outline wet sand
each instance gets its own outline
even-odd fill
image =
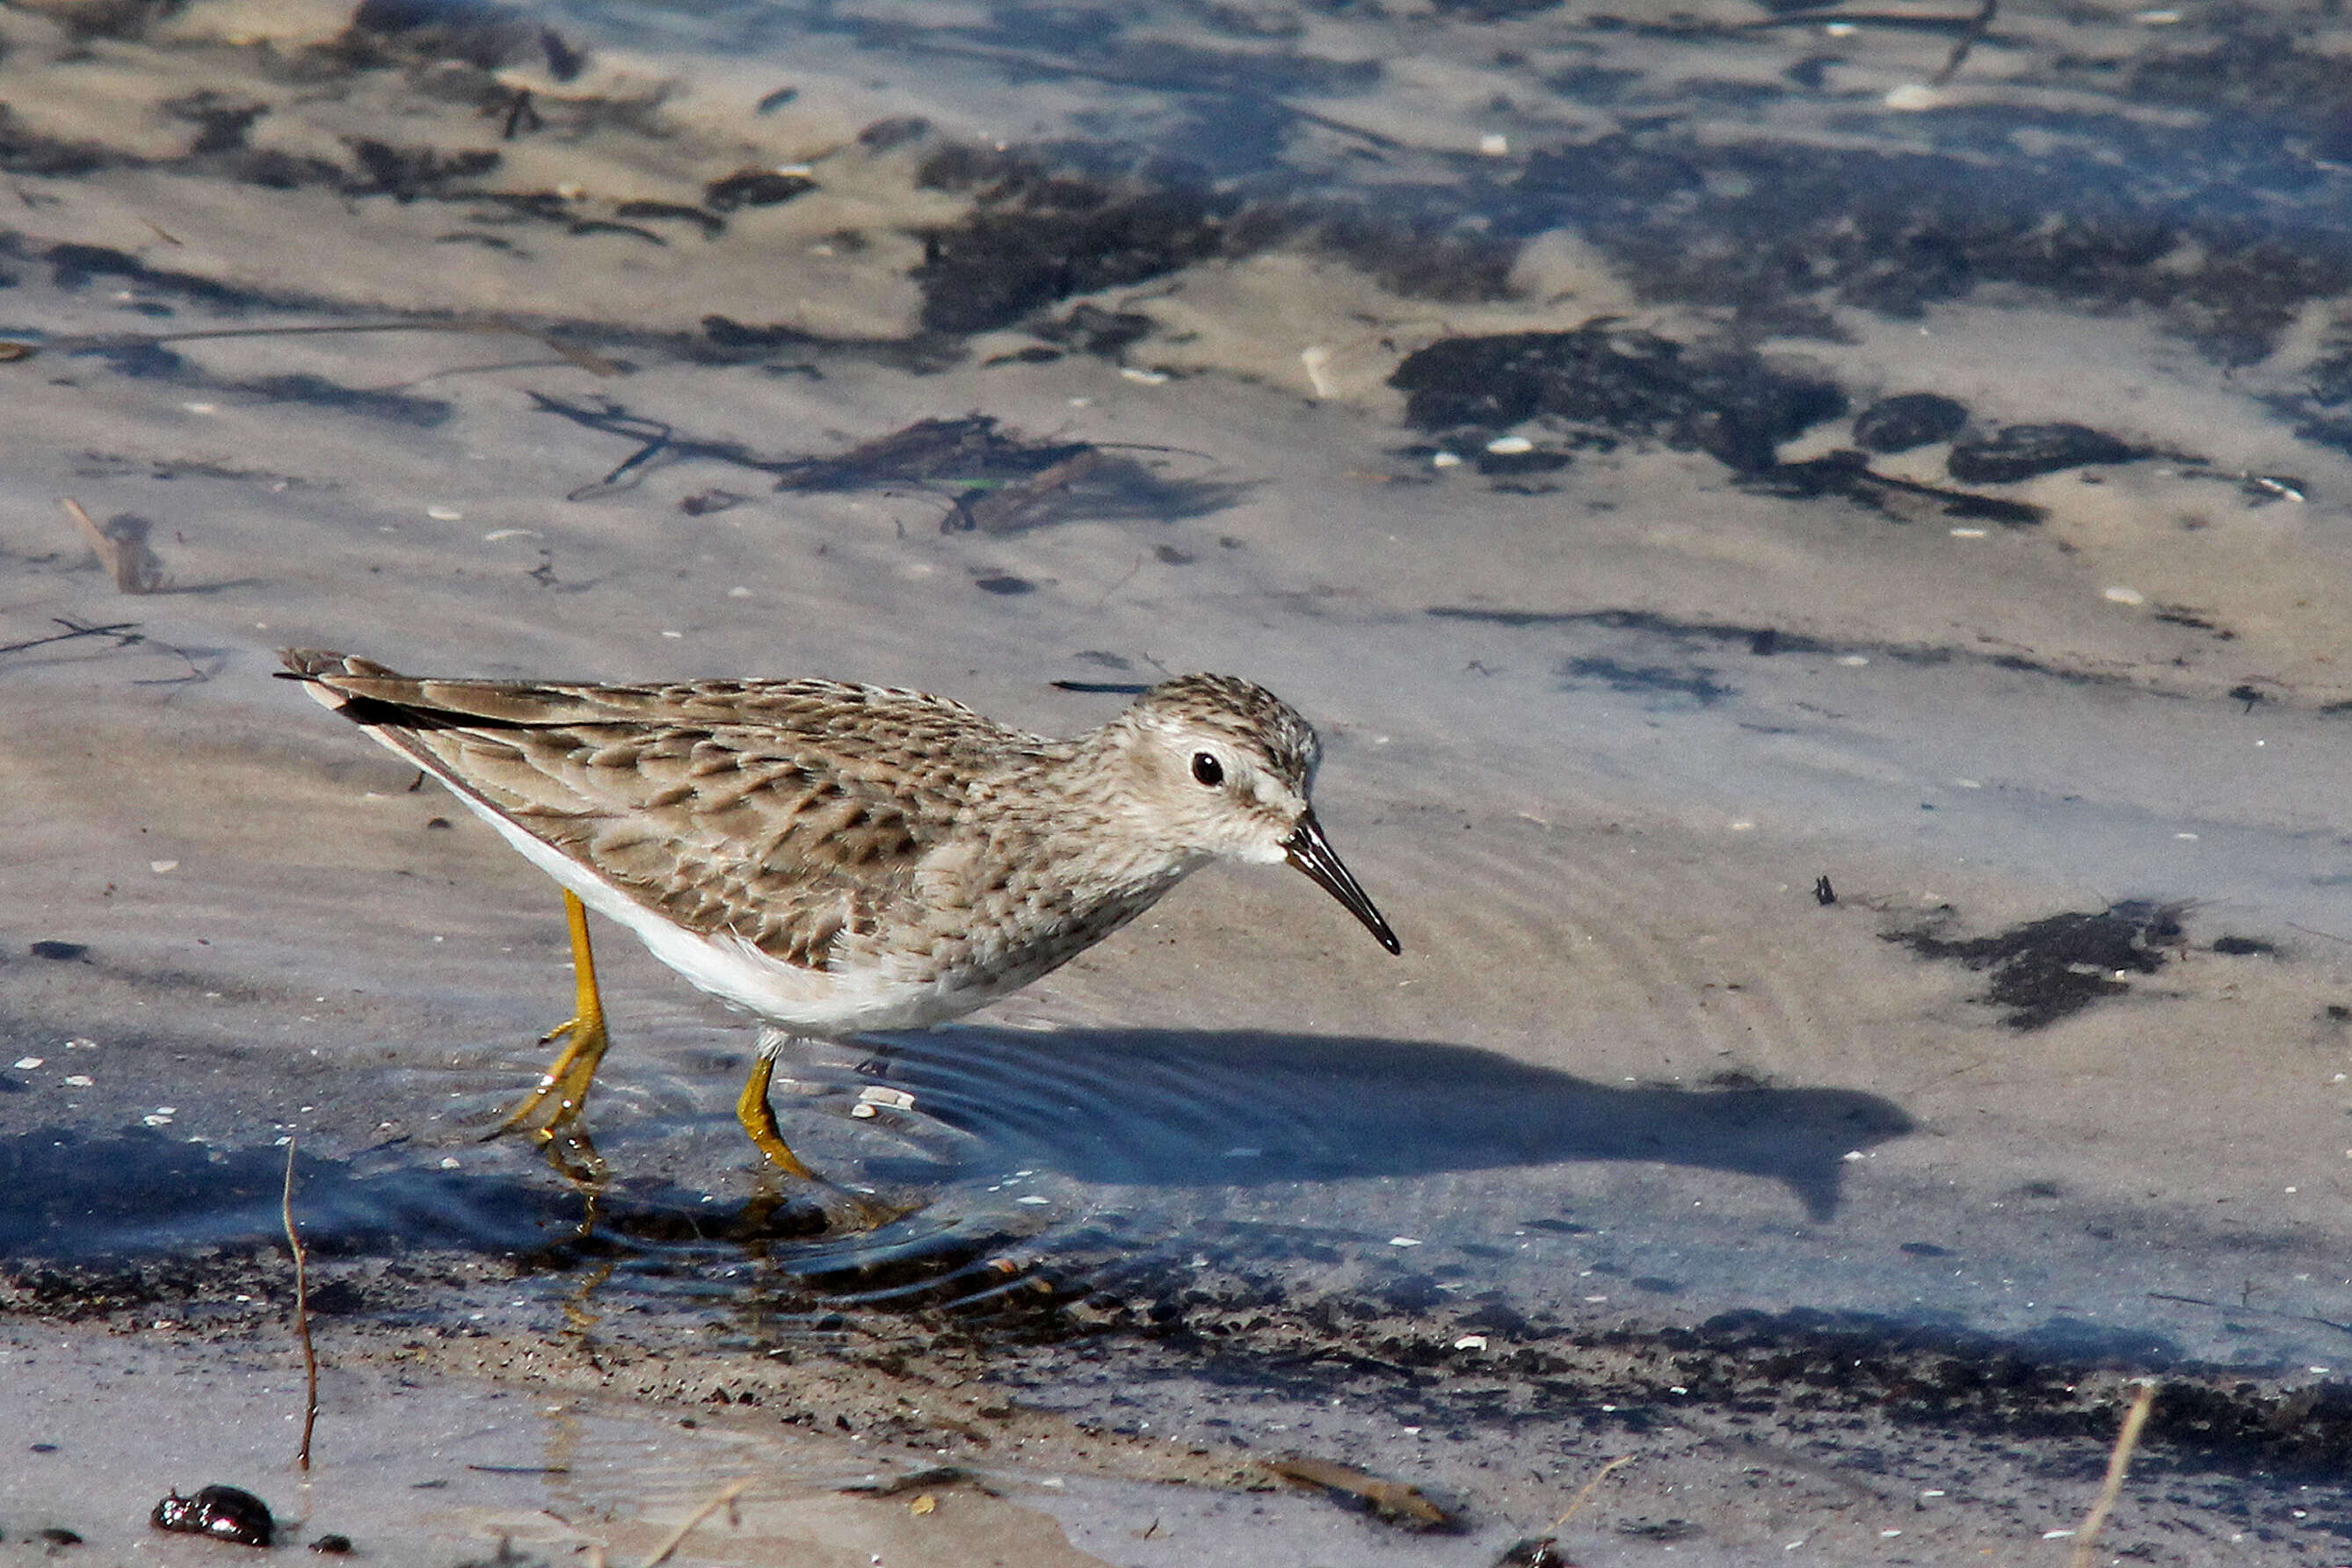
[[[1,1552],[43,1514],[128,1558],[197,1552],[138,1524],[165,1486],[225,1480],[292,1497],[279,1163],[299,1139],[299,1215],[319,1252],[331,1404],[311,1517],[387,1555],[456,1562],[550,1506],[572,1522],[518,1548],[635,1561],[737,1461],[765,1477],[740,1533],[698,1530],[677,1561],[784,1561],[806,1524],[842,1552],[1015,1552],[1044,1561],[1490,1563],[1629,1453],[1560,1538],[1576,1562],[1933,1561],[2065,1551],[2136,1375],[2168,1389],[2107,1542],[2164,1562],[2331,1561],[2340,1553],[2350,924],[2341,915],[2344,300],[2335,162],[2278,103],[2320,117],[2346,40],[2296,14],[2203,28],[2008,9],[1940,87],[1958,33],[1772,26],[1728,3],[1679,20],[1175,13],[1087,40],[910,6],[863,35],[761,14],[568,14],[352,29],[347,9],[220,5],[140,25],[71,6],[0,17],[12,184],[0,334],[37,350],[0,368],[17,460],[0,479],[0,1273],[16,1349],[7,1426],[67,1430],[59,1455],[0,1461]],[[594,1213],[525,1148],[478,1139],[530,1077],[570,990],[553,889],[465,815],[269,675],[284,645],[345,647],[415,671],[612,679],[806,672],[923,687],[1056,733],[1098,722],[1160,671],[1225,668],[1273,685],[1323,730],[1322,818],[1408,947],[1391,961],[1300,878],[1215,871],[1047,983],[959,1028],[810,1055],[778,1106],[815,1161],[923,1206],[877,1238],[822,1240],[732,1128],[749,1030],[630,947],[603,949],[618,1040],[589,1120],[617,1179]],[[482,1458],[671,1444],[588,1485],[507,1476],[445,1515],[382,1500],[438,1476],[436,1437],[530,1408]],[[978,417],[1023,452],[1089,454],[1054,483],[810,466],[927,421]],[[1462,1534],[1412,1534],[1268,1479],[1259,1460],[1297,1449],[1414,1483],[1463,1518]],[[929,1514],[825,1489],[867,1457],[971,1468]],[[1899,453],[1863,446],[1878,398],[1925,390],[1965,405],[1966,427]],[[2127,450],[2010,479],[2000,432],[2063,423]],[[57,499],[78,500],[160,591],[122,593]],[[73,1490],[39,1466],[121,1444],[153,1459]],[[131,1372],[208,1393],[161,1432],[135,1390]],[[179,332],[387,322],[436,330],[164,340]],[[406,1399],[431,1412],[371,1447],[353,1438]],[[1483,344],[1451,380],[1433,344]]]

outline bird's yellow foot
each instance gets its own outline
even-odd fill
[[[887,1205],[866,1194],[852,1192],[817,1173],[796,1155],[783,1139],[768,1097],[774,1067],[773,1058],[764,1051],[755,1061],[738,1100],[738,1119],[749,1137],[774,1168],[820,1188],[819,1201],[833,1229],[872,1230],[900,1217],[912,1210]]]
[[[583,1129],[578,1125],[593,1080],[610,1043],[594,969],[583,905],[567,889],[565,899],[575,973],[575,1016],[542,1037],[541,1045],[563,1037],[564,1047],[542,1075],[537,1088],[484,1137],[486,1141],[517,1131],[528,1131],[555,1169],[578,1183],[600,1182],[606,1169]]]

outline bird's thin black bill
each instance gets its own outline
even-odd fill
[[[1288,863],[1300,870],[1330,893],[1359,920],[1391,955],[1401,953],[1401,943],[1379,910],[1331,848],[1312,813],[1307,814],[1284,845]]]

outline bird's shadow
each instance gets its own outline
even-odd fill
[[[1247,1185],[1602,1161],[1654,1163],[1764,1177],[1784,1184],[1816,1221],[1834,1215],[1848,1154],[1911,1131],[1914,1122],[1896,1104],[1874,1094],[1842,1088],[1776,1087],[1738,1079],[1695,1089],[1649,1083],[1605,1084],[1467,1047],[1443,1043],[1251,1032],[1066,1030],[1035,1034],[970,1026],[892,1037],[867,1069],[912,1097],[919,1112],[985,1142],[992,1156],[1097,1183],[1154,1185]]]

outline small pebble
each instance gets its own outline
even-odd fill
[[[2103,597],[2111,602],[2125,605],[2138,605],[2145,602],[2145,595],[2138,590],[2126,586],[2116,585],[2103,589]]]
[[[1490,454],[1500,455],[1517,455],[1528,453],[1534,449],[1533,440],[1522,436],[1511,435],[1497,437],[1486,443],[1485,449]]]
[[[444,521],[462,521],[465,515],[461,510],[443,505],[436,505],[425,508],[425,515],[431,520]]]
[[[239,1488],[215,1485],[203,1488],[192,1498],[184,1498],[173,1490],[152,1510],[151,1523],[159,1530],[173,1532],[198,1534],[237,1544],[267,1548],[272,1543],[276,1525],[266,1502]]]

